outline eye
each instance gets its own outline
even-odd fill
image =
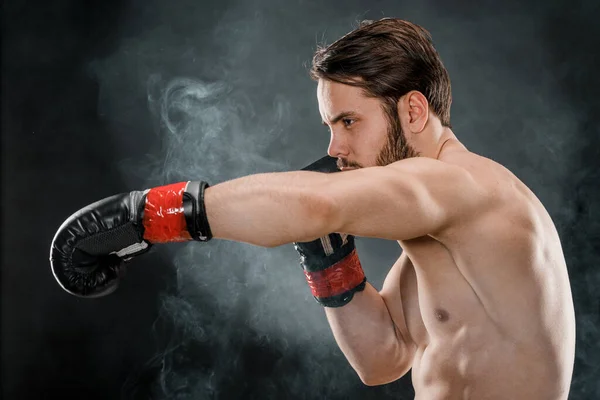
[[[343,118],[342,121],[345,127],[347,127],[347,128],[354,124],[355,120],[350,118]]]

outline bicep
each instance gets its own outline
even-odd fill
[[[405,363],[409,369],[412,362],[416,348],[416,345],[408,329],[406,305],[413,303],[408,299],[412,295],[416,295],[416,278],[414,274],[414,268],[406,253],[402,253],[390,270],[379,293],[383,299],[394,325],[398,339],[404,349]],[[404,294],[401,289],[404,287],[410,289]]]

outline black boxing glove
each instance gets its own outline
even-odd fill
[[[320,304],[326,307],[340,307],[351,301],[355,293],[364,290],[366,283],[366,279],[357,254],[354,242],[354,236],[340,233],[332,233],[310,242],[297,242],[293,244],[301,257],[301,265],[314,298]],[[327,173],[339,172],[335,158],[327,156],[302,169]]]
[[[212,235],[204,206],[204,191],[209,185],[205,182],[194,181],[177,183],[150,189],[143,192],[137,191],[115,195],[96,202],[80,210],[67,219],[58,230],[51,244],[50,257],[52,272],[62,288],[71,294],[82,297],[99,297],[109,294],[117,288],[124,262],[149,250],[153,243],[179,242],[192,240],[207,241],[211,239]]]

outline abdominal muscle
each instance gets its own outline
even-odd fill
[[[413,361],[412,378],[417,399],[439,400],[460,399],[534,399],[538,397],[526,394],[527,390],[519,380],[524,381],[520,376],[522,372],[518,352],[512,344],[501,337],[492,327],[472,327],[466,326],[453,334],[443,337],[434,338],[425,346],[420,346]]]

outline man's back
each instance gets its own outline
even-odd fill
[[[400,296],[385,302],[389,305],[401,301],[404,317],[399,316],[398,307],[391,306],[390,311],[397,325],[402,325],[417,346],[412,373],[417,398],[430,399],[464,398],[481,399],[566,399],[572,372],[575,341],[573,304],[567,272],[557,232],[546,210],[530,190],[511,173],[499,164],[464,150],[459,143],[453,143],[441,155],[440,160],[466,169],[493,201],[489,211],[480,213],[445,230],[440,234],[399,242],[404,250],[403,258],[391,271],[382,294],[390,293],[389,286],[400,284]]]

